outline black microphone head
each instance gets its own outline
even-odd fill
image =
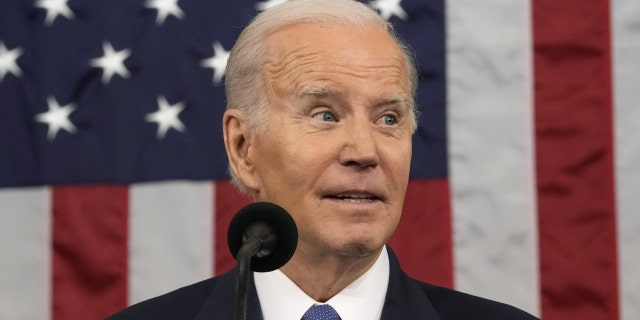
[[[227,236],[228,245],[232,255],[235,259],[240,248],[244,243],[247,233],[251,231],[256,225],[266,225],[271,228],[275,238],[262,244],[267,247],[251,258],[251,270],[258,272],[266,272],[276,270],[288,262],[293,255],[297,246],[298,234],[296,225],[293,219],[286,210],[275,204],[267,202],[257,202],[248,205],[241,209],[233,218],[230,223]]]

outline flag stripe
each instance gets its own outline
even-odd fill
[[[129,303],[132,304],[198,281],[210,277],[213,273],[213,184],[209,182],[160,182],[147,184],[136,184],[130,188],[130,229],[129,259],[130,263],[129,292]]]
[[[227,236],[227,232],[230,220],[240,209],[251,202],[249,197],[240,193],[229,181],[221,181],[216,183],[215,194],[215,238],[214,242],[215,248],[215,274],[220,274],[229,270],[235,266],[235,260],[231,255],[228,248]]]
[[[455,240],[455,281],[457,289],[512,304],[535,314],[539,313],[537,265],[537,238],[534,185],[531,86],[532,82],[529,5],[521,1],[475,1],[448,1],[447,26],[448,113],[447,118],[449,149],[450,178],[452,191],[454,236]],[[511,287],[505,291],[505,282]]]
[[[640,110],[638,102],[640,98],[640,91],[638,87],[640,80],[640,37],[638,30],[638,17],[640,17],[640,2],[636,0],[615,0],[612,7],[614,35],[613,39],[614,51],[614,87],[616,142],[616,186],[618,217],[618,230],[620,286],[621,314],[621,320],[631,320],[640,319],[640,245],[640,216],[637,208],[640,208],[640,198],[637,193],[640,188],[640,171],[638,167],[640,160],[640,143],[638,143],[638,132],[640,132]]]
[[[408,185],[401,219],[397,228],[389,243],[400,259],[402,267],[408,274],[418,279],[442,286],[453,287],[453,249],[451,233],[451,214],[449,196],[449,182],[445,179],[427,179],[423,180],[411,180]],[[407,244],[419,244],[421,250],[416,254],[415,246]]]
[[[127,305],[127,258],[128,188],[123,186],[62,186],[52,188],[52,243],[53,247],[52,274],[53,299],[52,306],[52,319],[101,319]]]
[[[420,75],[416,104],[421,107],[420,126],[414,139],[411,175],[400,225],[390,242],[406,271],[416,278],[512,304],[549,320],[572,319],[640,320],[640,171],[640,104],[639,0],[503,1],[401,0],[381,9],[416,53]],[[0,61],[0,151],[0,319],[100,318],[121,307],[231,269],[235,263],[228,251],[226,237],[229,219],[250,200],[225,181],[226,163],[219,120],[224,108],[224,87],[217,81],[224,72],[222,60],[249,19],[257,14],[256,2],[178,2],[182,17],[169,14],[159,23],[160,10],[135,1],[110,6],[97,2],[69,2],[72,17],[59,14],[49,22],[44,21],[52,9],[0,0]],[[147,117],[160,111],[162,99],[182,110],[166,121],[181,122],[185,131],[172,127],[160,139],[161,123],[149,122]],[[128,70],[128,76],[116,72],[105,82],[102,77],[115,69],[90,64],[107,54],[106,46],[127,56],[119,67]],[[203,61],[221,60],[217,67],[203,67]]]
[[[569,1],[537,0],[533,4],[535,97],[536,157],[540,238],[540,259],[542,298],[542,318],[547,319],[618,319],[618,301],[615,214],[613,173],[612,120],[609,1]]]
[[[2,262],[0,276],[0,319],[48,319],[50,312],[50,294],[51,290],[50,261],[51,254],[50,239],[50,196],[49,187],[6,189],[0,190],[0,249]]]

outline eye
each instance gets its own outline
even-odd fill
[[[392,126],[398,123],[398,120],[396,116],[391,114],[384,114],[379,120],[379,122],[383,124],[388,126]]]
[[[324,111],[316,114],[312,117],[322,121],[329,122],[337,122],[336,117],[332,112],[328,111]]]

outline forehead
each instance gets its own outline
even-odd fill
[[[334,82],[339,78],[355,85],[358,80],[376,81],[397,88],[393,89],[408,92],[407,74],[404,56],[393,39],[385,29],[344,25],[331,25],[315,23],[298,23],[283,27],[270,34],[266,40],[267,48],[265,57],[264,76],[272,86],[285,86],[290,90],[296,89],[299,91],[310,85],[326,85],[321,82]],[[329,85],[340,85],[335,83]]]

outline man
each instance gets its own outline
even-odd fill
[[[279,270],[267,273],[254,273],[249,304],[249,319],[307,319],[305,314],[311,306],[327,304],[331,309],[321,311],[345,319],[536,319],[518,309],[491,301],[419,282],[408,277],[401,271],[394,254],[384,246],[398,224],[408,181],[412,148],[411,137],[417,126],[413,100],[417,78],[412,59],[406,48],[396,39],[390,26],[372,10],[357,2],[349,0],[297,0],[280,5],[259,15],[241,34],[228,59],[226,85],[228,104],[223,120],[224,139],[234,183],[256,201],[274,202],[287,210],[295,220],[299,230],[299,242],[293,258]],[[192,285],[134,306],[117,315],[112,319],[231,319],[234,311],[234,276],[233,272]]]

